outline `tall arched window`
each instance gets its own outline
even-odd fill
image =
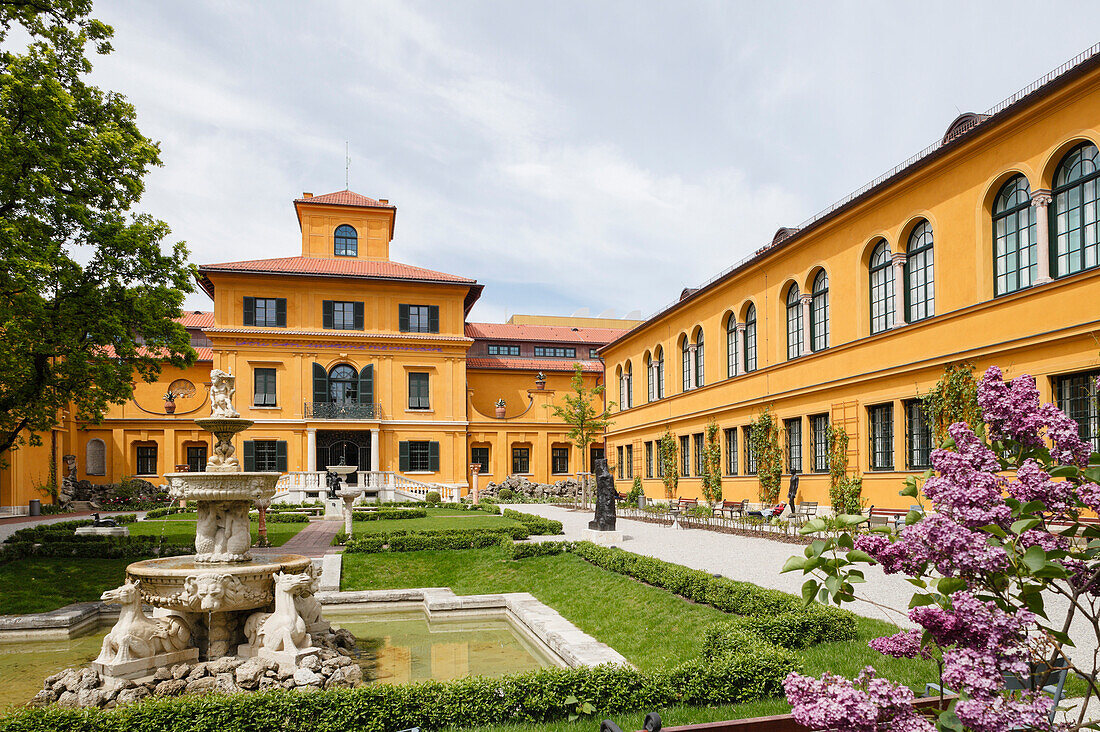
[[[335,365],[330,371],[328,379],[331,401],[337,403],[355,403],[357,400],[358,374],[355,368],[346,364]]]
[[[627,390],[627,377],[625,371],[621,365],[617,370],[617,374],[619,383],[619,411],[629,408]]]
[[[737,375],[738,365],[738,350],[736,326],[736,319],[735,315],[731,313],[728,318],[726,327],[727,333],[727,377],[732,377]]]
[[[692,369],[690,350],[690,342],[688,337],[685,333],[682,337],[682,391],[686,392],[691,389]]]
[[[755,371],[757,367],[756,328],[756,313],[754,305],[750,304],[746,313],[744,335],[744,346],[743,350],[745,371],[750,372]]]
[[[654,359],[648,351],[645,355],[645,366],[647,389],[647,401],[652,402],[656,400],[656,381],[654,371]]]
[[[829,283],[827,273],[821,269],[814,278],[812,288],[812,297],[810,313],[810,336],[811,350],[816,353],[829,347]]]
[[[626,398],[625,400],[626,408],[631,408],[633,404],[632,377],[632,368],[631,363],[629,360],[626,364],[624,371],[624,375],[626,384]]]
[[[928,221],[921,221],[911,232],[908,240],[905,268],[906,290],[907,322],[912,323],[933,316],[935,312],[933,237],[932,229]]]
[[[704,339],[703,330],[700,328],[695,341],[696,348],[695,357],[695,382],[694,386],[697,388],[705,385],[705,369],[704,346]]]
[[[337,256],[349,256],[353,257],[357,256],[357,232],[352,226],[344,224],[337,227],[334,234],[334,254]]]
[[[665,377],[663,349],[660,345],[655,349],[654,364],[654,371],[656,382],[656,398],[659,399],[665,396]]]
[[[1100,253],[1098,230],[1098,179],[1100,171],[1097,147],[1090,143],[1083,143],[1072,150],[1062,159],[1056,172],[1052,191],[1051,240],[1054,256],[1054,276],[1061,277],[1097,266]]]
[[[787,359],[793,359],[799,357],[802,353],[803,320],[799,289],[797,284],[793,284],[788,288],[786,300]]]
[[[1025,176],[1017,175],[1003,185],[995,200],[992,213],[994,252],[995,295],[1010,293],[1030,286],[1037,277],[1036,224],[1031,205],[1031,194],[1029,184]]]
[[[871,333],[875,334],[890,329],[894,323],[894,280],[892,271],[891,254],[889,247],[885,240],[881,240],[874,248],[871,256],[869,273],[870,281],[870,299]]]
[[[103,439],[96,438],[89,440],[86,446],[86,475],[102,476],[106,474],[105,465],[105,443]]]

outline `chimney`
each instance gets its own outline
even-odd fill
[[[308,199],[313,197],[313,193],[311,192],[303,192],[302,197],[304,199]]]
[[[385,198],[381,198],[383,199],[379,199],[379,203],[383,205],[387,205],[389,204],[389,200]]]

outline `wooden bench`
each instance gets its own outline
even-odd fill
[[[724,500],[720,506],[713,509],[713,515],[719,517],[727,516],[731,521],[735,517],[742,517],[748,509],[749,500],[746,499],[742,501],[732,501]]]
[[[698,506],[699,501],[696,499],[679,498],[677,501],[676,508],[678,512],[683,513]]]
[[[906,516],[910,509],[902,509],[880,508],[871,506],[868,512],[868,525],[871,527],[894,525],[895,530],[899,530],[904,525]]]

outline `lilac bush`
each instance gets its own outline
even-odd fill
[[[841,603],[855,600],[854,585],[865,580],[860,564],[879,564],[887,574],[905,574],[916,587],[906,615],[917,628],[869,642],[872,649],[894,657],[935,659],[943,686],[959,695],[937,716],[924,716],[914,709],[913,692],[876,677],[870,667],[853,681],[827,674],[818,680],[791,673],[784,686],[797,721],[810,728],[862,732],[884,729],[1002,732],[1024,728],[1051,730],[1052,698],[1036,691],[1005,692],[1006,677],[1027,681],[1024,686],[1041,689],[1052,671],[1064,669],[1085,676],[1089,697],[1100,699],[1095,659],[1071,659],[1068,629],[1077,618],[1086,621],[1100,640],[1100,526],[1081,517],[1100,509],[1100,457],[1079,436],[1077,423],[1051,404],[1041,404],[1035,380],[1026,374],[1006,383],[998,367],[989,368],[979,384],[978,400],[985,422],[976,431],[963,422],[949,426],[950,439],[932,453],[932,465],[921,487],[911,478],[901,495],[931,502],[931,511],[910,511],[904,528],[895,533],[887,527],[853,535],[865,518],[858,516],[837,516],[839,532],[815,539],[802,556],[790,557],[783,571],[801,571],[810,577],[803,586],[804,600]],[[1046,614],[1044,597],[1058,595],[1068,601],[1068,617],[1053,622]],[[802,529],[807,534],[826,532],[829,523],[819,518]],[[1062,728],[1080,728],[1084,719],[1084,706],[1075,724]]]

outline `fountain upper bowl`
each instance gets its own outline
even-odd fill
[[[278,472],[188,472],[164,474],[169,486],[169,494],[172,499],[179,500],[214,501],[245,500],[250,501],[271,499],[274,495],[277,483],[282,474]]]

